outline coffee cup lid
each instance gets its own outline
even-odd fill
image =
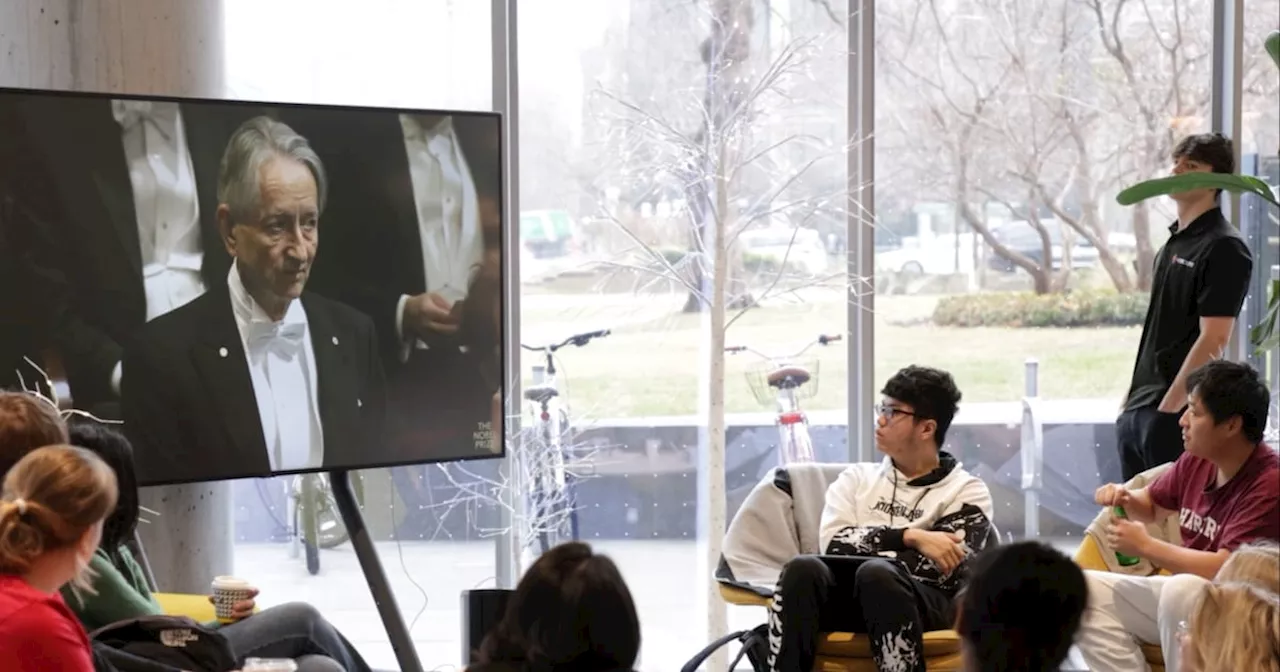
[[[297,669],[297,665],[293,659],[271,659],[247,658],[240,672],[295,672]]]

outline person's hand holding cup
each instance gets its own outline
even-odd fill
[[[260,592],[244,580],[236,577],[226,576],[215,577],[212,583],[212,594],[209,599],[214,606],[217,620],[221,623],[232,623],[246,618],[254,613],[256,606],[254,599]]]

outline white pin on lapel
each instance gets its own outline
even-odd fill
[[[228,357],[228,349],[225,347],[221,347],[218,351],[219,356],[223,358]]]
[[[357,401],[357,406],[358,408],[362,408],[362,400],[358,398]]]
[[[332,336],[332,342],[335,346],[339,345],[339,341],[338,337],[334,336],[333,338]]]

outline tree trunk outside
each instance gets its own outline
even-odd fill
[[[1152,286],[1155,251],[1151,243],[1150,211],[1148,203],[1144,201],[1133,205],[1132,221],[1136,242],[1136,287],[1138,291],[1150,291]]]

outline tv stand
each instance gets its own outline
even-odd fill
[[[392,646],[401,672],[424,672],[414,644],[400,612],[353,493],[347,470],[334,470],[329,472],[331,488],[341,517],[346,528]]]

